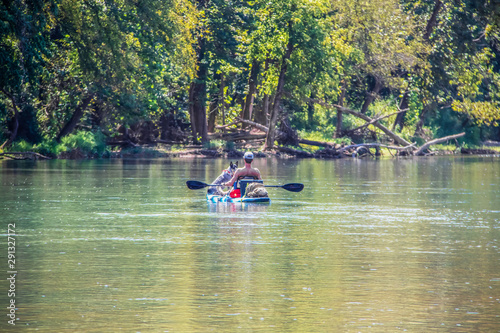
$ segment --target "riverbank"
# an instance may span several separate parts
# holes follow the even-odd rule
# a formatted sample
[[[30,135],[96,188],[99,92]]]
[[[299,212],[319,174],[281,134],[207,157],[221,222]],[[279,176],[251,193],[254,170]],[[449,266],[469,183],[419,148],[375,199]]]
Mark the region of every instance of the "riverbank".
[[[87,151],[77,148],[62,152],[56,155],[52,154],[47,156],[40,153],[31,151],[17,152],[0,152],[0,159],[13,160],[24,160],[29,159],[33,160],[50,159],[78,159],[153,158],[242,158],[245,151],[253,151],[256,158],[276,157],[283,158],[311,158],[315,159],[366,158],[385,156],[391,157],[412,155],[406,151],[402,150],[393,152],[391,147],[378,144],[357,144],[359,145],[343,146],[338,145],[322,149],[282,147],[264,151],[259,147],[251,145],[243,145],[229,149],[220,147],[186,146],[170,146],[166,145],[144,146],[112,150],[107,150],[101,153]],[[437,145],[427,151],[425,156],[459,155],[500,155],[500,144],[491,143],[480,146],[468,148],[451,145]]]

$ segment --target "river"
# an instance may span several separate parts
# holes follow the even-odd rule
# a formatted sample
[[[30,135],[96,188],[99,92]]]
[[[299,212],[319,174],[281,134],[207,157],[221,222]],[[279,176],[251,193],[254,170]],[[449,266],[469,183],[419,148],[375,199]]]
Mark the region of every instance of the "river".
[[[269,185],[302,182],[306,188],[298,194],[278,188],[268,188],[271,204],[206,203],[205,190],[191,191],[184,185],[187,180],[213,181],[230,162],[223,159],[104,160],[0,161],[0,211],[3,230],[0,241],[4,268],[0,285],[1,331],[82,332],[391,332],[500,332],[500,158],[475,156],[369,160],[350,159],[334,160],[256,159],[254,163]],[[15,310],[8,310],[11,301],[16,304]],[[9,323],[12,312],[17,320]]]

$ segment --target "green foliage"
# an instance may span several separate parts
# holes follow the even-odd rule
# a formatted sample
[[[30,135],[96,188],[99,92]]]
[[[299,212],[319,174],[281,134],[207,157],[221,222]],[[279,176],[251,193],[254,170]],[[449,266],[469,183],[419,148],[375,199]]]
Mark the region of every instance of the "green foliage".
[[[133,156],[140,156],[146,158],[154,158],[162,156],[161,152],[156,149],[151,148],[147,147],[134,147],[132,148],[127,148],[122,150],[121,153],[122,156],[132,155]]]
[[[48,157],[57,157],[62,151],[63,147],[59,144],[53,140],[49,141],[44,141],[40,143],[33,146],[33,151],[34,151]]]
[[[83,154],[89,156],[102,156],[107,150],[104,134],[100,133],[87,132],[83,131],[79,131],[67,136],[62,139],[61,143],[58,143],[54,140],[45,141],[34,145],[24,140],[16,141],[9,149],[9,151],[16,152],[26,152],[30,151],[39,153],[46,156],[54,157],[58,156],[62,153],[68,153],[77,150]]]
[[[212,141],[204,143],[203,146],[206,149],[216,150],[221,148],[224,147],[225,143],[224,141],[220,140],[212,140]]]
[[[33,151],[33,145],[24,140],[20,140],[20,141],[15,142],[9,149],[8,151],[15,152],[26,152]]]
[[[106,149],[106,145],[104,136],[100,133],[87,132],[83,131],[79,131],[74,134],[69,135],[63,138],[62,138],[60,146],[57,148],[59,152],[64,151],[70,151],[78,149],[85,154],[95,154],[102,155]]]
[[[233,141],[226,141],[225,144],[225,149],[230,151],[235,149],[235,142]]]
[[[463,0],[445,3],[440,8],[435,0],[379,0],[369,1],[347,0],[258,0],[249,2],[164,0],[120,1],[80,0],[36,1],[14,0],[1,2],[0,10],[0,139],[7,140],[16,118],[19,123],[18,140],[11,149],[29,149],[53,155],[77,149],[86,154],[102,154],[106,150],[101,132],[113,135],[119,125],[129,126],[139,121],[151,120],[155,125],[168,121],[175,127],[190,122],[189,109],[195,97],[208,107],[213,101],[219,113],[215,120],[222,123],[222,108],[226,124],[239,117],[249,90],[249,78],[252,68],[258,68],[253,113],[262,112],[264,100],[269,100],[271,109],[281,72],[284,76],[283,113],[304,138],[330,142],[337,129],[337,111],[312,102],[342,103],[358,111],[368,100],[366,114],[373,117],[388,115],[404,104],[408,111],[395,131],[408,140],[421,140],[414,136],[425,132],[433,136],[442,136],[467,131],[466,140],[476,143],[486,139],[499,140],[500,108],[500,8],[497,1]],[[89,100],[73,127],[88,129],[62,138],[59,144],[54,141],[86,100]],[[344,113],[342,127],[347,130],[363,125],[364,121]],[[197,97],[190,94],[190,89],[196,83],[206,84]],[[396,115],[380,120],[387,128],[392,128],[396,120]],[[223,148],[222,142],[212,142],[208,147]],[[291,54],[287,62],[283,60],[291,44]]]
[[[348,144],[350,143],[350,139],[346,138],[334,138],[323,131],[298,131],[298,133],[301,138],[313,141],[324,142],[334,143],[339,144]]]

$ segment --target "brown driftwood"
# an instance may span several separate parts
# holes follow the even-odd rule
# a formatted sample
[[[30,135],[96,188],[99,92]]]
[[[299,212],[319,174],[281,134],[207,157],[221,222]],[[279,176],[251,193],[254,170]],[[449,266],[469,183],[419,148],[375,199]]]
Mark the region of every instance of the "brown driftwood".
[[[465,135],[465,132],[463,132],[458,134],[432,140],[427,142],[415,151],[414,154],[415,156],[425,155],[425,151],[432,145],[437,144],[451,140],[461,137]]]
[[[34,159],[51,159],[51,158],[35,152],[3,152],[5,153],[0,153],[0,156],[4,156],[13,159],[17,160]],[[20,158],[16,157],[14,156],[21,156]]]

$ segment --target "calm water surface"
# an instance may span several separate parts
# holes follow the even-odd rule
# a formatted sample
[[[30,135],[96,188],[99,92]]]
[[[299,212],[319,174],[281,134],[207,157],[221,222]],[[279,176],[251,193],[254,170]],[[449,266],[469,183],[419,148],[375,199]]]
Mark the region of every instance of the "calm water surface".
[[[0,162],[0,199],[2,268],[0,289],[1,314],[0,331],[89,332],[250,332],[500,332],[500,159],[496,157],[435,157],[403,160],[342,160],[338,161],[263,159],[254,161],[268,184],[303,182],[306,188],[300,194],[270,187],[271,205],[207,204],[204,190],[192,191],[185,186],[185,180],[213,181],[230,161],[221,159]],[[7,237],[7,223],[16,224],[16,327],[8,324]]]

